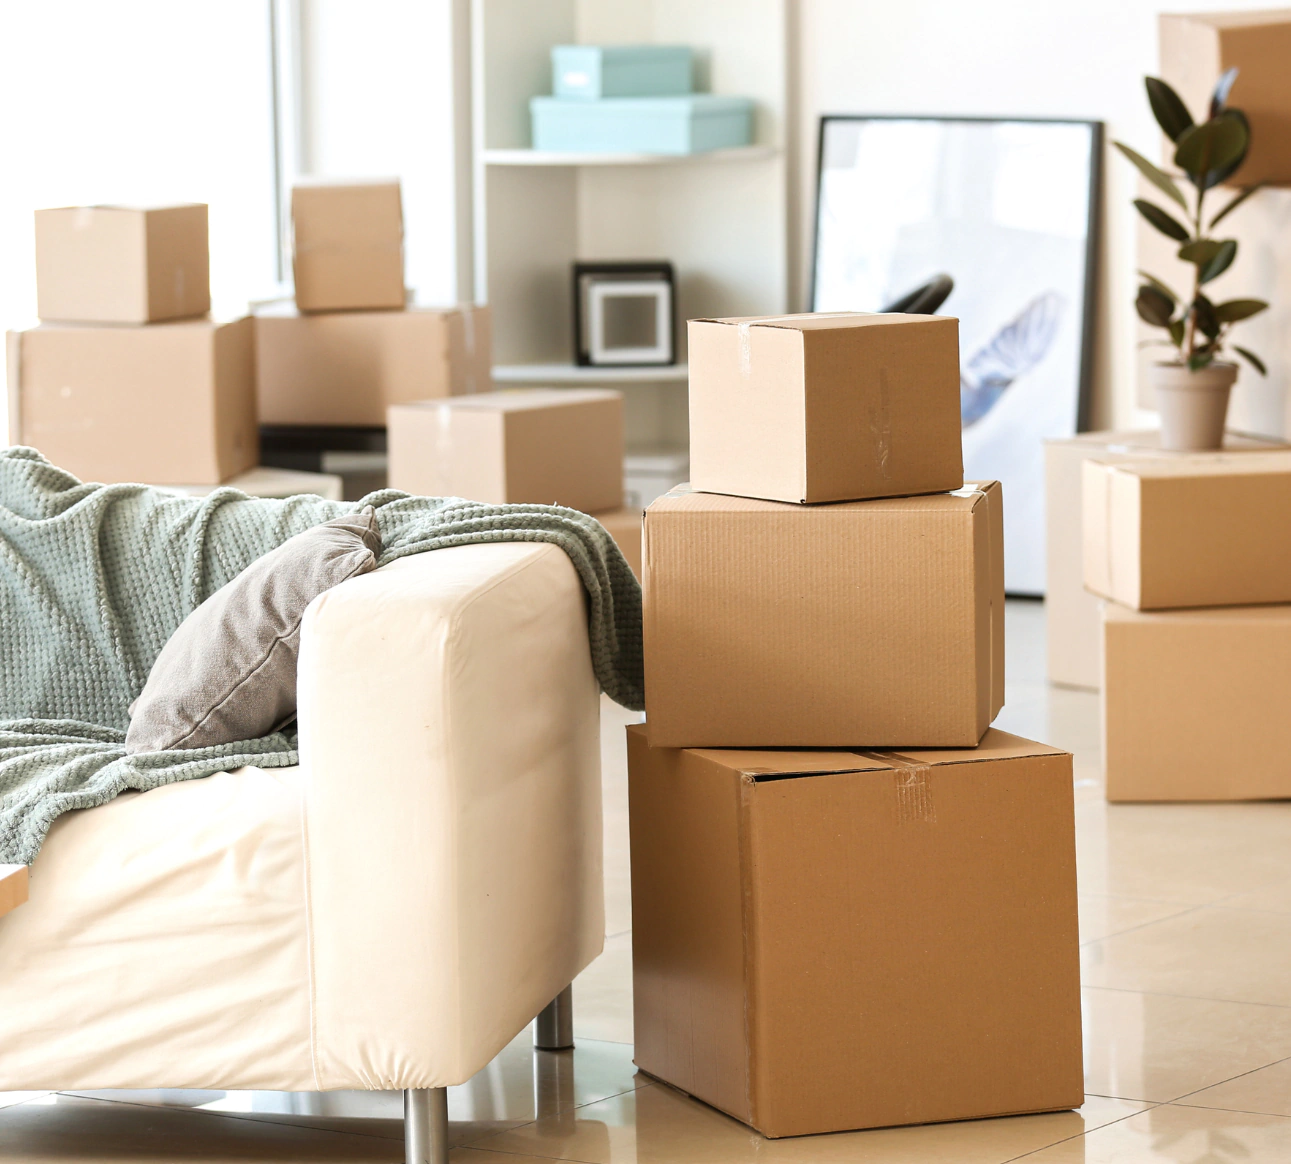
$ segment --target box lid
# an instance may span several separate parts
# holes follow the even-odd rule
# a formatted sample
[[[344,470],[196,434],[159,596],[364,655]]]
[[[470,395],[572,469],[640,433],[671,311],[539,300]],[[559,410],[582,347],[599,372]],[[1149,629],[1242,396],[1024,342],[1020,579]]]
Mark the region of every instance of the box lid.
[[[695,319],[689,322],[736,326],[746,330],[752,327],[772,327],[807,332],[873,326],[889,326],[925,322],[932,320],[953,320],[955,317],[894,313],[839,312],[835,313],[808,313],[777,316],[708,318]]]
[[[520,411],[566,407],[621,400],[623,394],[613,389],[573,388],[569,389],[519,388],[440,399],[409,402],[391,406],[392,408],[431,409],[447,408],[484,411],[516,412]]]
[[[647,517],[657,517],[676,512],[697,513],[734,513],[743,512],[782,513],[792,515],[791,520],[810,520],[812,515],[827,517],[850,513],[872,514],[887,511],[909,512],[919,510],[969,513],[986,499],[986,489],[996,486],[994,482],[967,483],[960,489],[952,492],[840,502],[809,506],[792,503],[696,491],[688,484],[678,485],[652,503],[647,510]]]
[[[1104,471],[1133,476],[1143,479],[1167,479],[1261,475],[1291,472],[1291,450],[1274,449],[1241,452],[1225,451],[1180,454],[1176,457],[1123,462],[1101,465]],[[1093,461],[1100,465],[1095,455]]]
[[[1131,431],[1105,431],[1081,433],[1071,437],[1044,439],[1045,446],[1081,448],[1119,454],[1142,451],[1172,456],[1196,455],[1160,449],[1160,430],[1136,430]],[[1230,431],[1225,434],[1223,452],[1250,450],[1274,449],[1286,446],[1286,442],[1279,438]]]
[[[552,57],[577,56],[586,58],[597,57],[614,61],[653,61],[662,58],[676,58],[682,56],[688,59],[693,55],[690,46],[681,44],[618,44],[612,45],[562,44],[551,47]]]

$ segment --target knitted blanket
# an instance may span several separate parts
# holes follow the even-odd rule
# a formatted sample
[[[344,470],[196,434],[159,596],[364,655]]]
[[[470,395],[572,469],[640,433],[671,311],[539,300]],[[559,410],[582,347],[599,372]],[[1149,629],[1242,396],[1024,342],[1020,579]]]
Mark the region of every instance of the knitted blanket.
[[[129,705],[140,692],[157,654],[188,613],[245,567],[293,535],[364,505],[374,505],[384,547],[379,565],[415,553],[476,542],[547,541],[567,552],[587,591],[592,664],[605,693],[631,709],[643,707],[640,588],[614,542],[594,518],[566,508],[534,505],[489,505],[452,498],[424,498],[385,489],[352,504],[305,496],[282,500],[255,499],[225,487],[204,498],[181,497],[143,486],[83,484],[27,447],[0,451],[0,863],[31,863],[53,821],[64,812],[101,805],[125,790],[144,790],[250,765],[281,767],[298,763],[297,738],[285,732],[221,747],[128,756],[123,748]]]

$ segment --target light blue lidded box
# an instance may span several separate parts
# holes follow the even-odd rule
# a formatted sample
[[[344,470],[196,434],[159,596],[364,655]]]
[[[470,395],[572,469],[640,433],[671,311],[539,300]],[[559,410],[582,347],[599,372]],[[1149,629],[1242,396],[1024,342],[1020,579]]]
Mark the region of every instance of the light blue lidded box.
[[[754,102],[749,98],[692,93],[684,96],[607,98],[594,101],[539,96],[531,99],[533,149],[545,151],[651,153],[680,155],[747,145],[752,142]]]
[[[557,97],[588,99],[640,96],[665,96],[689,94],[693,89],[692,51],[688,46],[653,45],[596,46],[592,45],[559,45],[552,47],[553,91]]]

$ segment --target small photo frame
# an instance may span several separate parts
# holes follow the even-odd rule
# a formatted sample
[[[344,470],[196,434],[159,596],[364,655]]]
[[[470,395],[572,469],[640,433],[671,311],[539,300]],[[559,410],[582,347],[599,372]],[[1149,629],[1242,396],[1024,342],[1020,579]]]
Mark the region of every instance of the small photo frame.
[[[575,362],[581,366],[668,366],[676,363],[676,341],[674,275],[672,264],[665,261],[575,263],[573,269]]]

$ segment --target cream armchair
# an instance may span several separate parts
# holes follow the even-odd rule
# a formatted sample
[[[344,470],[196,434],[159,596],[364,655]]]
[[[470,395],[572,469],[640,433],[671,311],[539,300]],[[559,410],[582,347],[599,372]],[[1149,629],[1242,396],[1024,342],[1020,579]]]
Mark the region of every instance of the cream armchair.
[[[311,605],[303,627],[299,668],[300,766],[283,769],[250,768],[133,795],[58,820],[32,869],[29,901],[0,919],[0,1090],[139,1088],[312,1091],[356,1089],[404,1090],[409,1160],[422,1164],[447,1158],[446,1087],[468,1080],[542,1010],[538,1038],[548,1046],[570,1043],[569,983],[601,950],[604,935],[597,687],[589,660],[584,595],[571,563],[554,545],[519,543],[452,548],[405,559],[337,587]]]

